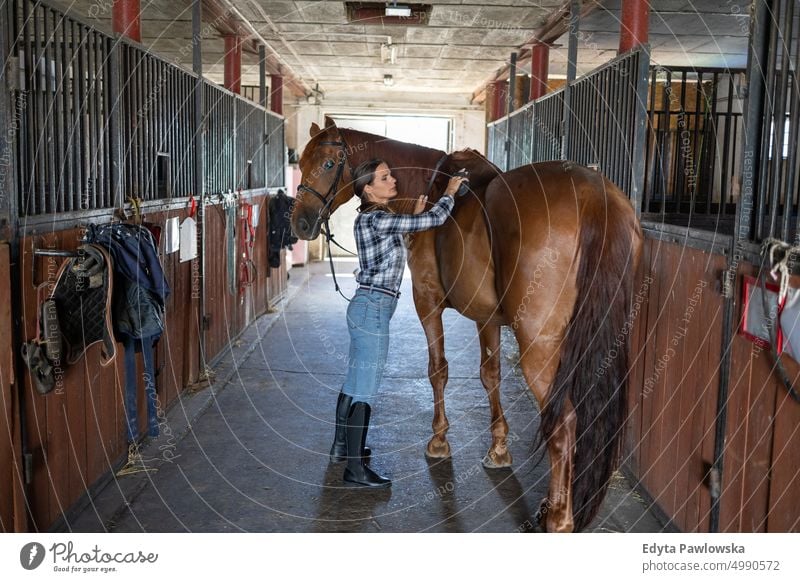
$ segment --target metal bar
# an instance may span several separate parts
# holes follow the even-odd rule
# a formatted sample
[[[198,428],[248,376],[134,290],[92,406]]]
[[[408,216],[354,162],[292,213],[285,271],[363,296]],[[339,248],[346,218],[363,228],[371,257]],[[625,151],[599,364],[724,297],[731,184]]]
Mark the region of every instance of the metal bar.
[[[637,77],[632,149],[634,154],[631,166],[631,189],[630,196],[631,202],[636,210],[637,217],[641,215],[644,186],[644,171],[646,154],[647,110],[647,85],[650,62],[650,50],[649,45],[640,45],[637,62],[638,66]]]
[[[16,243],[19,218],[17,168],[18,149],[17,144],[23,140],[21,103],[24,103],[22,91],[9,89],[18,85],[17,81],[7,78],[12,67],[0,66],[0,87],[4,88],[0,93],[0,128],[12,128],[14,132],[6,130],[0,132],[0,240],[8,240],[12,245]],[[0,63],[7,63],[15,48],[9,41],[9,35],[13,30],[13,25],[8,28],[0,22]],[[14,10],[12,22],[16,23],[16,12]]]
[[[206,319],[206,239],[205,235],[206,225],[206,207],[205,184],[206,168],[204,136],[207,121],[205,115],[205,87],[203,79],[203,67],[201,33],[203,9],[201,0],[193,0],[192,11],[193,53],[193,69],[196,76],[194,86],[193,139],[194,154],[193,191],[198,200],[197,232],[198,240],[199,264],[197,283],[193,280],[191,298],[199,300],[198,315],[199,368],[203,369],[206,350],[206,328],[202,324]],[[196,284],[199,296],[194,295]]]
[[[624,184],[624,191],[629,194],[633,189],[631,168],[634,162],[636,153],[632,149],[636,132],[635,124],[637,100],[641,99],[644,103],[645,112],[644,125],[644,135],[642,141],[641,163],[642,181],[642,198],[644,194],[645,167],[647,162],[647,108],[648,86],[644,86],[644,92],[640,97],[637,93],[638,86],[636,74],[638,70],[638,65],[642,57],[642,53],[640,49],[626,61],[624,68],[624,76],[621,80],[621,84],[626,88],[625,106],[623,120],[632,120],[626,123],[623,146],[623,153],[625,163],[621,179]]]
[[[708,198],[710,199],[710,191],[713,187],[713,177],[715,173],[717,158],[716,153],[718,149],[717,144],[717,137],[718,133],[717,122],[717,105],[718,95],[719,73],[714,73],[712,78],[711,109],[709,119],[709,128],[704,127],[704,142],[701,151],[701,160],[708,169],[707,175],[711,176],[711,183],[707,185],[709,192]],[[707,205],[707,214],[710,214],[710,201]]]
[[[121,125],[121,112],[124,105],[124,96],[121,91],[120,82],[120,72],[123,55],[120,43],[111,39],[106,39],[106,48],[108,56],[108,96],[107,101],[110,106],[108,113],[110,173],[111,182],[109,207],[121,207],[127,169],[124,163],[123,152],[123,146],[125,133]]]
[[[775,172],[775,164],[768,164],[770,147],[775,144],[774,119],[775,106],[774,102],[777,62],[778,27],[773,24],[770,29],[769,51],[767,57],[767,68],[762,71],[766,78],[765,82],[764,109],[762,120],[764,135],[771,136],[763,141],[760,160],[762,160],[757,191],[758,195],[759,221],[756,236],[759,241],[774,233],[774,216],[777,211],[771,203],[768,205],[769,181],[771,173]],[[765,214],[768,207],[770,214],[769,220]],[[769,134],[771,128],[773,135]]]
[[[71,32],[73,24],[71,20],[64,18],[62,22],[62,33],[61,37],[63,42],[61,63],[62,69],[62,85],[63,135],[63,142],[64,204],[64,211],[71,211],[75,209],[74,198],[76,190],[74,182],[74,167],[72,162],[74,145],[74,112],[72,108],[71,96],[74,85],[74,66],[75,48],[68,36],[68,24]],[[71,50],[68,55],[70,46]]]
[[[783,195],[783,218],[780,238],[787,242],[790,236],[789,231],[792,206],[792,198],[793,192],[788,188],[789,176],[784,174],[783,144],[787,120],[786,116],[789,81],[792,74],[790,66],[791,62],[791,48],[792,32],[794,21],[794,6],[795,2],[791,0],[785,3],[785,13],[783,17],[783,32],[780,44],[782,48],[780,87],[778,91],[779,101],[777,112],[779,122],[776,126],[775,132],[779,148],[773,152],[773,160],[779,160],[774,165],[774,189],[779,191],[772,197]]]
[[[737,208],[734,235],[731,240],[724,286],[730,291],[726,294],[723,316],[720,371],[716,416],[714,458],[710,472],[718,486],[710,488],[711,506],[709,532],[718,532],[720,524],[720,496],[724,481],[724,457],[727,427],[727,412],[736,301],[735,285],[744,239],[749,238],[751,228],[754,191],[758,183],[753,183],[758,171],[758,161],[755,155],[761,138],[764,89],[762,74],[766,47],[765,41],[769,12],[766,0],[753,0],[751,15],[747,65],[747,95],[743,111],[744,132],[741,179],[741,198]]]
[[[671,101],[673,93],[672,84],[672,72],[668,70],[665,82],[664,97],[665,129],[664,134],[667,146],[664,151],[664,157],[669,156],[667,162],[667,173],[665,172],[664,196],[665,204],[668,193],[674,195],[675,171],[676,165],[674,161],[673,143],[671,121]]]
[[[32,99],[35,115],[34,135],[38,138],[33,162],[35,169],[35,180],[38,204],[34,208],[34,214],[46,212],[45,173],[45,157],[42,142],[47,140],[42,114],[44,92],[39,81],[39,64],[42,59],[42,55],[38,48],[40,44],[39,17],[39,6],[34,5],[32,14],[33,34],[33,43],[29,47],[32,53],[35,45],[37,52],[32,64],[31,75],[31,86],[34,98]]]
[[[794,245],[800,244],[800,159],[800,147],[797,145],[800,140],[800,86],[798,86],[798,69],[800,66],[800,31],[796,34],[795,61],[792,71],[792,87],[790,92],[792,99],[790,110],[790,116],[792,127],[791,133],[789,141],[790,147],[790,165],[787,174],[787,180],[789,184],[789,191],[793,193],[797,193],[798,216],[795,230]]]
[[[95,89],[96,141],[95,170],[95,188],[97,208],[104,208],[106,203],[106,175],[108,171],[106,160],[105,133],[105,94],[107,90],[105,75],[107,56],[104,51],[104,37],[100,34],[95,34],[93,39],[96,62],[95,75]]]
[[[731,160],[731,128],[734,94],[735,90],[733,80],[733,76],[728,74],[728,82],[727,111],[726,109],[723,144],[722,165],[720,177],[720,197],[718,215],[725,215],[727,207],[727,192],[729,185],[729,176]],[[709,198],[713,197],[713,187],[714,181],[712,178],[712,186],[709,194]]]
[[[57,211],[56,189],[55,184],[56,179],[54,143],[55,136],[53,126],[54,122],[52,106],[53,102],[51,75],[51,64],[50,51],[52,47],[51,22],[51,9],[42,6],[42,20],[43,36],[41,40],[42,44],[42,57],[38,62],[42,68],[43,83],[41,88],[42,92],[43,118],[44,124],[42,128],[45,141],[44,148],[44,161],[46,182],[45,186],[47,194],[47,212],[52,213]]]
[[[62,88],[64,80],[64,72],[61,66],[63,61],[63,54],[65,47],[60,31],[64,17],[58,18],[60,13],[53,11],[52,55],[53,71],[53,101],[52,105],[53,127],[54,134],[53,145],[56,175],[54,186],[56,194],[57,204],[56,211],[62,211],[66,209],[65,199],[64,170],[64,113],[61,106],[63,100],[62,93]]]
[[[699,99],[703,91],[703,70],[698,70],[694,93],[694,126],[692,129],[692,154],[696,160],[700,159],[702,155],[702,133],[700,133],[700,122],[702,118],[700,110],[704,102]],[[694,195],[697,196],[698,187],[702,179],[703,173],[705,173],[705,164],[701,167],[698,162],[695,178],[695,190]],[[706,214],[710,213],[710,206],[706,206]],[[711,198],[711,194],[706,192],[707,200]]]
[[[93,30],[89,30],[87,37],[88,62],[87,71],[90,75],[89,82],[87,116],[88,114],[89,130],[89,182],[90,204],[92,209],[99,208],[98,183],[98,162],[97,158],[99,146],[98,139],[99,132],[98,107],[98,60],[96,41],[97,33]]]
[[[514,98],[516,78],[516,73],[517,53],[513,51],[510,56],[509,81],[509,86],[507,98],[508,107],[507,107],[509,126],[509,130],[506,141],[507,145],[506,150],[506,170],[512,169],[511,162],[512,157],[511,154],[512,145],[511,140],[511,115],[514,110]]]
[[[649,99],[649,103],[645,102],[645,108],[648,113],[646,121],[645,141],[644,178],[643,182],[644,188],[642,194],[642,207],[639,212],[643,213],[650,212],[650,208],[654,187],[654,177],[656,162],[656,128],[655,93],[657,81],[657,72],[655,68],[650,72]],[[636,71],[630,71],[631,75]]]
[[[611,82],[618,87],[617,91],[620,97],[612,103],[610,108],[616,125],[616,139],[612,151],[615,182],[627,195],[630,191],[629,186],[631,160],[630,156],[632,143],[634,115],[631,108],[632,96],[635,92],[635,85],[631,86],[629,77],[621,75],[621,68],[637,58],[635,53],[619,63],[619,67],[612,69],[613,73],[610,77]]]
[[[564,88],[564,107],[562,113],[562,135],[561,158],[566,160],[570,159],[571,147],[571,121],[572,117],[571,104],[571,96],[572,86],[575,82],[577,65],[578,42],[577,38],[580,20],[580,2],[577,0],[572,0],[570,6],[570,17],[567,73],[566,84]]]
[[[675,182],[674,191],[676,199],[676,212],[680,214],[682,211],[683,200],[686,188],[687,177],[686,172],[686,154],[683,145],[683,137],[684,133],[687,129],[687,118],[685,102],[686,84],[687,72],[682,72],[680,79],[680,91],[679,112],[677,118],[676,151],[676,170],[677,178]],[[690,198],[689,203],[689,214],[692,210],[692,202]]]
[[[78,63],[79,69],[78,112],[78,142],[79,154],[77,158],[79,170],[79,209],[86,210],[91,208],[88,187],[90,173],[88,159],[89,153],[89,134],[86,117],[86,111],[88,100],[87,94],[89,89],[87,76],[90,65],[88,58],[87,39],[88,31],[82,26],[78,26],[78,38],[80,54]]]

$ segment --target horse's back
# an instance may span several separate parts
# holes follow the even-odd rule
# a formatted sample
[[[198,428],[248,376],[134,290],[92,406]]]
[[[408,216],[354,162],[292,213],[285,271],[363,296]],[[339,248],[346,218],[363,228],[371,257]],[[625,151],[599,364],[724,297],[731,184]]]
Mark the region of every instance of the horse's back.
[[[558,328],[571,314],[575,299],[574,291],[582,228],[605,228],[612,232],[627,231],[633,236],[637,229],[635,214],[625,195],[612,183],[596,171],[570,162],[554,161],[527,165],[502,174],[493,180],[486,189],[485,206],[491,232],[497,289],[506,314],[514,314],[522,304],[545,311],[534,318],[556,318],[551,323]],[[542,319],[533,326],[538,334],[547,323]]]

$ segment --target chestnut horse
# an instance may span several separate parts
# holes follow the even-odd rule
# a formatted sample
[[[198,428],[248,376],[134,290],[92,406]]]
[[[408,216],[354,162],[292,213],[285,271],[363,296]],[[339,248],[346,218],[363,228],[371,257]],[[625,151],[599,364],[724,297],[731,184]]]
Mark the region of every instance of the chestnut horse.
[[[414,303],[426,335],[429,354],[428,372],[434,395],[433,436],[427,446],[427,456],[440,459],[450,455],[443,391],[449,375],[444,352],[443,309],[450,307],[476,322],[481,351],[480,377],[490,401],[492,443],[483,462],[487,468],[508,467],[512,461],[507,441],[508,428],[500,402],[500,326],[511,326],[519,345],[521,370],[541,409],[540,440],[547,444],[551,473],[544,517],[547,531],[578,531],[586,528],[597,512],[619,459],[626,414],[627,325],[634,274],[642,246],[641,229],[627,196],[598,172],[567,162],[555,161],[528,165],[503,173],[478,153],[469,149],[451,154],[338,127],[328,119],[323,131],[313,123],[310,140],[301,158],[302,181],[291,220],[294,231],[301,239],[314,240],[332,212],[352,197],[351,170],[371,157],[387,160],[397,181],[398,192],[411,198],[396,199],[396,212],[411,212],[415,198],[430,189],[429,202],[437,201],[450,175],[465,167],[469,172],[471,193],[457,199],[451,218],[441,227],[407,236]]]

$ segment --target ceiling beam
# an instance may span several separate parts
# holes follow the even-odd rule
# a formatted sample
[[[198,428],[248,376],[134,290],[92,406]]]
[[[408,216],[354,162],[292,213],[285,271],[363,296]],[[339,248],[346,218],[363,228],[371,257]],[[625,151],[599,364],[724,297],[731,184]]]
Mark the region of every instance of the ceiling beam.
[[[533,34],[526,42],[522,44],[518,52],[517,68],[529,64],[531,51],[530,47],[536,43],[553,44],[556,40],[569,31],[570,13],[571,0],[565,0],[547,19],[544,24],[535,30]],[[479,87],[473,92],[470,102],[474,104],[481,103],[486,100],[486,87],[493,81],[507,79],[511,66],[506,65],[481,83]],[[583,0],[580,12],[580,18],[584,18],[603,5],[605,0]]]
[[[273,75],[280,75],[284,77],[284,87],[295,96],[305,96],[313,92],[311,87],[296,74],[293,69],[263,37],[230,0],[202,0],[205,19],[222,35],[236,35],[247,41],[245,45],[250,53],[258,55],[258,45],[263,44],[266,49],[266,64],[267,74]]]

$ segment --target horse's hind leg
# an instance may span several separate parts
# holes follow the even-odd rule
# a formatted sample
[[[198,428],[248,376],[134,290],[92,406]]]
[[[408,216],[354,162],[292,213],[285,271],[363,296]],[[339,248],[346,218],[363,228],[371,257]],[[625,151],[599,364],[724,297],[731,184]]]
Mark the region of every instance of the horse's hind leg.
[[[480,377],[489,399],[491,416],[492,445],[483,460],[483,465],[488,468],[496,468],[507,467],[512,464],[512,457],[507,445],[508,426],[505,420],[500,400],[500,326],[495,324],[477,324],[480,342],[481,356]]]
[[[550,532],[572,532],[574,523],[572,505],[573,463],[575,447],[577,419],[571,403],[568,398],[564,404],[564,411],[551,439],[546,443],[550,462],[550,477],[548,497],[544,499],[540,508],[540,516],[544,518],[546,530]],[[560,352],[560,341],[540,340],[529,343],[525,348],[526,338],[522,338],[518,330],[517,336],[520,341],[520,361],[521,369],[528,385],[536,397],[541,409],[545,405],[548,394],[558,369]]]

